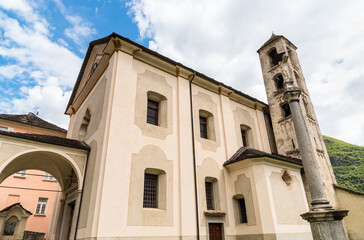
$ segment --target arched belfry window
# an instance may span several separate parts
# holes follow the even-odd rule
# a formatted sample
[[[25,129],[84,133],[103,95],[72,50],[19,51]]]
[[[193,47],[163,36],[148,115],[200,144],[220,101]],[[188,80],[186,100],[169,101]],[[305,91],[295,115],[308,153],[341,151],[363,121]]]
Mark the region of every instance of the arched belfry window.
[[[87,134],[87,132],[91,117],[91,113],[90,109],[87,109],[82,120],[81,125],[79,131],[79,140],[84,140]]]
[[[278,53],[276,49],[277,48],[272,48],[268,53],[268,54],[270,58],[272,67],[276,65],[278,65],[279,62],[282,61],[282,58],[284,54],[284,52],[282,53]]]
[[[275,76],[274,79],[275,84],[277,91],[282,90],[284,87],[284,79],[282,75],[283,74],[279,74]]]

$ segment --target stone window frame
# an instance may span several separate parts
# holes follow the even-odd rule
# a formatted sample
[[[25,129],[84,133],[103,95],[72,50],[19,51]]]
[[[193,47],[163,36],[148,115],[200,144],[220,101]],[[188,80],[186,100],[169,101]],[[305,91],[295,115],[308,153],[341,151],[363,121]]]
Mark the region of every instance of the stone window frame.
[[[88,132],[88,128],[90,124],[92,113],[90,108],[88,107],[85,111],[83,118],[82,116],[82,121],[79,130],[78,135],[78,139],[81,141],[85,140],[86,137]]]
[[[173,90],[172,86],[168,83],[166,77],[156,73],[149,70],[145,70],[145,73],[137,73],[137,82],[135,104],[134,124],[140,129],[142,135],[163,140],[165,140],[167,136],[173,133]],[[147,123],[147,111],[148,99],[159,102],[158,121],[158,126],[156,125]]]
[[[279,73],[275,74],[273,78],[272,78],[274,82],[274,87],[275,85],[276,92],[282,92],[284,89],[284,78],[282,73]],[[282,83],[281,81],[282,86],[280,87],[279,88],[278,79],[279,77],[283,78],[281,79]]]
[[[205,177],[205,190],[206,208],[207,211],[216,210],[221,210],[221,203],[219,195],[219,183],[217,178],[208,176],[209,177]],[[212,208],[209,209],[209,203],[208,194],[206,191],[206,183],[210,183],[212,188],[212,204],[213,204]]]
[[[199,136],[201,139],[211,140],[212,141],[216,141],[216,134],[215,125],[215,121],[213,113],[203,109],[199,109],[199,122],[198,127],[199,125],[199,130],[198,132],[200,133]],[[207,137],[205,139],[201,134],[201,118],[205,118],[206,120],[206,124],[207,134],[206,132]]]
[[[280,102],[280,107],[282,115],[283,120],[284,118],[288,118],[291,117],[291,111],[289,105],[289,103],[287,102],[282,102],[281,104]]]
[[[143,192],[143,208],[146,209],[155,209],[166,210],[166,184],[166,173],[164,170],[153,168],[146,168],[144,171],[144,186],[143,191],[145,191],[145,176],[148,175],[153,175],[158,176],[157,179],[157,197],[156,195],[157,201],[156,199],[157,205],[154,207],[144,207],[145,196]]]
[[[128,226],[173,226],[173,220],[173,161],[168,159],[162,149],[155,145],[146,145],[137,153],[132,154],[129,191],[128,212],[128,218],[127,222]],[[158,208],[143,208],[144,178],[145,173],[159,175],[158,192]]]
[[[17,223],[19,223],[19,219],[15,216],[12,216],[10,217],[5,221],[4,226],[2,230],[2,234],[5,236],[12,236],[14,235],[19,224]],[[15,225],[12,230],[13,231],[9,233],[5,233],[5,232],[7,225],[7,224],[11,224],[15,223]]]
[[[285,187],[289,190],[291,190],[293,188],[294,182],[293,177],[289,170],[287,169],[282,169],[280,174],[280,178]]]
[[[244,124],[240,124],[240,129],[243,147],[250,147],[251,144],[249,143],[253,142],[253,139],[252,130],[250,126]],[[245,132],[245,144],[244,146],[244,141],[243,132]]]
[[[235,207],[235,209],[238,213],[239,220],[239,224],[248,224],[249,219],[248,221],[247,209],[247,205],[246,200],[243,194],[237,194],[233,196],[234,203]],[[240,203],[241,200],[245,201],[244,202],[244,212],[242,208],[242,207]],[[244,216],[243,214],[244,213]]]
[[[146,122],[149,124],[160,127],[167,128],[167,98],[163,95],[159,93],[152,91],[148,91],[147,94],[147,109]],[[148,120],[148,114],[149,102],[150,100],[158,103],[157,116],[157,124],[149,123]]]
[[[267,53],[269,61],[269,66],[272,68],[278,65],[279,63],[282,59],[284,54],[286,53],[282,52],[284,53],[278,53],[277,48],[275,47],[270,48],[267,52]],[[275,53],[272,52],[276,51],[275,52]]]

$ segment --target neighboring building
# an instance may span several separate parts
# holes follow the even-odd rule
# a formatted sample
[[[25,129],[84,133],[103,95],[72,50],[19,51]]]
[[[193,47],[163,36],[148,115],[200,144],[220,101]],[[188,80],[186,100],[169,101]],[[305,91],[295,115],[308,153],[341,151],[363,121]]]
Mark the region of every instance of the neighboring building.
[[[31,212],[32,214],[26,222],[25,231],[35,232],[47,234],[48,228],[53,212],[53,207],[55,203],[59,198],[58,194],[59,188],[57,181],[49,174],[45,172],[37,170],[24,170],[16,173],[11,172],[11,175],[0,184],[0,209],[8,207],[14,204],[20,203],[22,207]],[[22,115],[8,114],[0,114],[0,130],[4,131],[24,133],[52,135],[62,137],[66,136],[67,131],[38,117],[32,113]]]
[[[323,179],[329,200],[337,207],[332,185],[335,181],[296,54],[296,47],[282,36],[273,36],[258,50],[260,57],[269,105],[114,33],[107,37],[91,42],[65,113],[71,117],[66,138],[32,134],[0,132],[0,182],[8,176],[6,172],[23,170],[32,166],[57,176],[63,193],[51,223],[49,239],[122,239],[126,240],[163,239],[204,239],[213,240],[232,239],[243,240],[248,239],[301,240],[312,239],[310,225],[299,216],[309,210],[306,197],[304,177],[299,149],[291,122],[289,109],[282,98],[281,89],[285,81],[291,81],[303,91],[302,100],[312,142],[316,148]],[[281,61],[292,63],[288,69],[282,69]]]

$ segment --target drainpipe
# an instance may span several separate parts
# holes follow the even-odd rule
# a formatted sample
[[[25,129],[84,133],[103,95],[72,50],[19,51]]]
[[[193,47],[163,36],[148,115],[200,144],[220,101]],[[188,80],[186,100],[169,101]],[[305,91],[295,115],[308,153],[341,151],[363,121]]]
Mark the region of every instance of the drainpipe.
[[[86,178],[88,162],[90,151],[89,149],[88,151],[86,161],[85,170],[85,174],[84,174],[82,187],[80,199],[78,214],[75,228],[74,240],[76,240],[78,228],[79,221],[80,215],[82,204],[84,189]]]
[[[199,217],[198,198],[198,193],[197,174],[196,163],[195,148],[194,129],[193,111],[192,92],[192,83],[197,73],[193,72],[193,75],[190,81],[189,82],[190,102],[191,119],[192,139],[192,147],[193,161],[194,175],[195,193],[195,197],[196,217],[196,226],[197,240],[200,240],[199,221]]]

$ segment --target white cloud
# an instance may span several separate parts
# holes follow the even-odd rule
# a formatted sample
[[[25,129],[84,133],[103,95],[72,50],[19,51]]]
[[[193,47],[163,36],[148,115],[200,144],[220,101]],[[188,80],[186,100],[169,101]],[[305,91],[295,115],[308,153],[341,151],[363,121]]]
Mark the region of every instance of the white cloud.
[[[96,29],[92,27],[91,23],[88,22],[84,20],[79,16],[66,16],[66,19],[73,25],[72,28],[65,29],[65,36],[73,40],[77,45],[82,46],[84,39],[96,33]]]
[[[11,79],[19,76],[23,74],[26,70],[26,69],[17,65],[7,65],[3,66],[0,66],[0,76],[7,79]]]
[[[54,78],[55,79],[47,79],[47,83],[42,86],[38,85],[30,88],[23,88],[22,90],[24,93],[25,97],[11,100],[13,111],[17,113],[26,113],[30,111],[34,112],[39,111],[39,116],[55,124],[67,129],[69,117],[63,114],[66,105],[71,94],[71,91],[63,91],[58,85],[58,79]]]
[[[2,83],[10,88],[0,88],[2,95],[0,102],[0,111],[10,113],[25,113],[29,112],[40,111],[40,116],[64,127],[67,127],[68,117],[63,114],[72,88],[76,79],[81,63],[81,59],[74,53],[67,48],[67,43],[57,40],[61,43],[52,40],[50,30],[53,29],[42,15],[40,15],[34,2],[30,3],[24,0],[8,1],[0,1],[0,56],[12,63],[0,67],[0,76],[3,76]],[[24,85],[18,92],[13,88],[19,88],[19,84]]]
[[[78,15],[73,15],[68,13],[66,8],[62,2],[61,0],[53,0],[53,1],[57,6],[61,12],[68,22],[72,24],[72,28],[67,28],[64,32],[65,36],[71,39],[78,45],[82,47],[85,41],[85,38],[87,38],[91,36],[96,33],[96,29],[92,27],[92,24]],[[97,14],[98,10],[98,8],[95,9],[95,14]]]
[[[141,38],[150,38],[149,47],[155,50],[255,97],[266,100],[259,60],[256,50],[269,38],[272,31],[285,36],[298,46],[298,53],[310,93],[323,134],[338,138],[353,143],[364,145],[364,109],[361,95],[364,91],[364,59],[362,55],[364,51],[364,31],[362,25],[364,21],[364,4],[359,0],[347,2],[338,0],[306,1],[295,2],[286,0],[244,1],[237,0],[217,1],[172,0],[168,1],[156,0],[152,1],[142,0],[132,0],[127,3],[129,13],[137,24]]]

